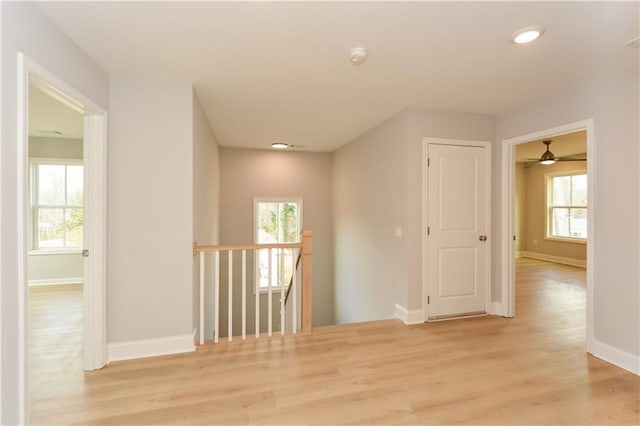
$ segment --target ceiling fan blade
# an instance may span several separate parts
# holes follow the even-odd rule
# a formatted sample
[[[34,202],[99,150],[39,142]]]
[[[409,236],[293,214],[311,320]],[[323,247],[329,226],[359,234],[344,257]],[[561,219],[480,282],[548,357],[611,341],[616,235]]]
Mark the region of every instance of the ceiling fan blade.
[[[582,159],[576,158],[556,158],[556,161],[589,161],[585,158],[580,158]]]

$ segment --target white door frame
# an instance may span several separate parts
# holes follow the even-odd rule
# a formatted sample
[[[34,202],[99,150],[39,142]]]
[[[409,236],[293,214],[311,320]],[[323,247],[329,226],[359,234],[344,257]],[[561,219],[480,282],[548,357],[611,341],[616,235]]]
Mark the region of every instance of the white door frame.
[[[106,320],[106,218],[107,203],[106,178],[107,112],[80,92],[20,52],[18,58],[18,90],[17,133],[18,137],[17,164],[18,175],[17,190],[18,201],[16,206],[19,234],[17,252],[18,262],[19,315],[18,323],[19,383],[19,414],[24,423],[28,423],[28,324],[27,309],[28,289],[27,276],[28,234],[27,230],[29,206],[28,187],[28,103],[29,85],[33,84],[68,106],[84,114],[84,155],[86,195],[85,200],[84,227],[87,235],[85,248],[89,250],[90,256],[84,261],[84,281],[91,285],[84,285],[83,298],[83,370],[94,370],[102,367],[107,363]]]
[[[486,149],[487,164],[486,171],[486,183],[487,187],[486,200],[486,218],[487,222],[486,227],[487,243],[486,256],[486,275],[485,279],[486,287],[486,309],[487,313],[495,313],[492,311],[491,296],[492,291],[491,278],[491,243],[492,239],[491,228],[491,146],[491,142],[487,141],[437,138],[423,137],[423,159],[422,163],[423,179],[422,209],[423,213],[422,239],[423,261],[422,273],[423,289],[423,303],[424,321],[428,323],[429,317],[429,305],[427,299],[429,295],[428,278],[428,239],[427,235],[428,219],[428,172],[427,163],[429,151],[428,148],[429,144],[482,147]]]
[[[591,352],[593,337],[594,253],[595,241],[594,237],[595,197],[595,169],[596,165],[593,130],[593,118],[583,120],[503,140],[501,145],[502,165],[502,188],[501,201],[502,219],[501,272],[502,279],[501,286],[501,298],[499,314],[506,317],[515,317],[515,246],[513,238],[515,231],[514,195],[515,191],[515,146],[524,143],[539,139],[557,136],[582,130],[586,130],[587,145],[587,197],[588,201],[587,218],[587,231],[588,235],[587,254],[587,314],[586,335],[587,352]]]

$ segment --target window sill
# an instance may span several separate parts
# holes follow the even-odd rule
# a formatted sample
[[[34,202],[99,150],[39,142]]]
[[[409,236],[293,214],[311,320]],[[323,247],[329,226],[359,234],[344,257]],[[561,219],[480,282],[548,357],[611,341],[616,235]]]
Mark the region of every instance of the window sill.
[[[30,250],[28,253],[29,256],[35,256],[58,255],[79,255],[82,253],[82,249],[73,248],[75,249],[44,249]]]
[[[587,244],[587,239],[570,238],[556,237],[545,237],[545,240],[559,242],[571,243],[578,244]]]

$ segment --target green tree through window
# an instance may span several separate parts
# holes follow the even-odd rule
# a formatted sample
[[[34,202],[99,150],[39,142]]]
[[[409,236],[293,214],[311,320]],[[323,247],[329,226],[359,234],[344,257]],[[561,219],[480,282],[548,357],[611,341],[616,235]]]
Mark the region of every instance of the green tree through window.
[[[296,243],[300,241],[302,200],[255,199],[255,208],[256,225],[255,232],[255,242],[259,244],[278,243]],[[292,265],[293,259],[297,254],[294,250],[288,249],[277,250],[272,251],[272,286],[277,287],[283,285],[288,285],[293,269]],[[268,288],[268,269],[269,261],[268,250],[261,250],[258,255],[256,269],[260,288]]]

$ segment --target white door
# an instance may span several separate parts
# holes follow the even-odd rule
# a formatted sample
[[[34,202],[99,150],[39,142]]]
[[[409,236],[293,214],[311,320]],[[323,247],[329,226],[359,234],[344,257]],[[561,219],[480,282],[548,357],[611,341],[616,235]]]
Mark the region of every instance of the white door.
[[[487,232],[489,182],[487,178],[488,164],[488,149],[482,146],[466,146],[435,144],[429,143],[428,148],[428,235],[427,239],[428,273],[428,318],[433,319],[454,316],[487,313]]]

